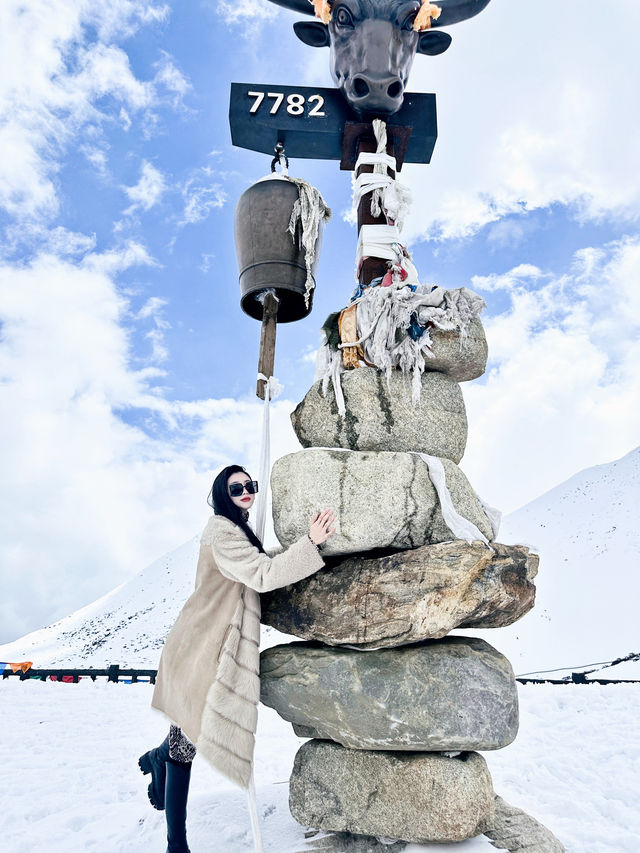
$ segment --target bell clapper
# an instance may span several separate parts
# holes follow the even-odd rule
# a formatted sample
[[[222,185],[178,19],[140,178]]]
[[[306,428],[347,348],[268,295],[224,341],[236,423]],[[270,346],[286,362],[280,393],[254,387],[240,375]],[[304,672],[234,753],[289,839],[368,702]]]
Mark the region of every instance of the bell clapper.
[[[273,290],[269,289],[264,295],[258,367],[258,374],[262,374],[268,379],[273,376],[275,354],[277,319],[279,301]],[[256,395],[261,399],[265,400],[265,382],[262,378],[257,381]]]

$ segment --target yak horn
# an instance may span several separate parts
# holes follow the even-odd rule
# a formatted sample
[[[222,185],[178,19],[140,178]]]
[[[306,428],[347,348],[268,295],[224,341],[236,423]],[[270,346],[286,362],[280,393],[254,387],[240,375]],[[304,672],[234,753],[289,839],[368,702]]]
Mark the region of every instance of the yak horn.
[[[480,13],[489,4],[490,0],[438,0],[436,5],[442,10],[438,19],[432,18],[431,23],[431,28],[445,27],[468,19]],[[270,2],[296,12],[307,15],[315,15],[313,0],[276,0],[270,0]],[[391,7],[391,0],[386,1]]]

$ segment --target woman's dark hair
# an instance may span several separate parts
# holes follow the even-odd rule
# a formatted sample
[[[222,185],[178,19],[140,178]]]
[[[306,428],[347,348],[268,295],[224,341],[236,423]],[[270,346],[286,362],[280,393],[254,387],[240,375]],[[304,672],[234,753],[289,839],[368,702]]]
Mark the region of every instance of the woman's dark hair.
[[[206,502],[213,508],[215,514],[223,516],[227,518],[243,530],[249,541],[264,554],[264,550],[262,544],[245,519],[243,510],[234,504],[228,492],[228,479],[232,474],[240,472],[249,475],[243,467],[238,465],[231,465],[226,467],[216,476]]]

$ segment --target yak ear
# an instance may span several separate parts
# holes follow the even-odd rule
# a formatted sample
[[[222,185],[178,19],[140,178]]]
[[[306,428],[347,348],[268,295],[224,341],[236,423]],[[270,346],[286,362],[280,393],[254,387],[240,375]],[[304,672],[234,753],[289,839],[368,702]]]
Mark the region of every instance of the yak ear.
[[[330,42],[328,27],[324,24],[320,22],[313,22],[301,21],[293,24],[294,31],[298,38],[304,43],[313,47],[322,47],[329,46]]]
[[[451,44],[452,39],[450,35],[444,32],[440,31],[429,30],[429,31],[421,33],[418,42],[417,53],[434,56],[445,52]]]

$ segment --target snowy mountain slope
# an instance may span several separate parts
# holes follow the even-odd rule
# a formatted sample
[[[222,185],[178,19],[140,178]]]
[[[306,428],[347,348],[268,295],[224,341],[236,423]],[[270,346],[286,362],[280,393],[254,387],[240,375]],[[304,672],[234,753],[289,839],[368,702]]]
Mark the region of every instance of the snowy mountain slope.
[[[0,646],[0,661],[32,660],[34,668],[48,666],[103,667],[113,663],[144,668],[156,668],[164,640],[185,600],[193,590],[200,536],[195,536],[189,541],[155,561],[133,578],[96,601],[49,626],[29,634],[11,643]]]
[[[525,618],[507,628],[458,632],[481,636],[506,654],[518,675],[563,667],[579,669],[582,665],[611,660],[640,649],[637,609],[640,605],[640,532],[637,521],[640,500],[640,447],[617,461],[585,470],[504,519],[499,539],[508,543],[521,542],[536,548],[541,556],[536,607]],[[199,539],[195,538],[146,567],[140,574],[102,598],[54,624],[0,647],[0,660],[32,660],[35,666],[69,665],[102,667],[111,663],[155,668],[165,636],[193,587]],[[640,678],[640,664],[633,663],[602,671],[601,676],[615,678]],[[266,646],[285,639],[271,629],[263,629]]]
[[[563,667],[578,669],[583,665],[615,659],[640,650],[640,527],[638,523],[640,502],[640,447],[614,462],[586,469],[505,518],[498,538],[503,542],[528,544],[540,553],[540,561],[535,608],[520,621],[509,627],[488,631],[473,631],[507,654],[517,674]],[[604,678],[640,678],[640,664],[626,663],[600,673]],[[563,677],[564,672],[549,677]]]

